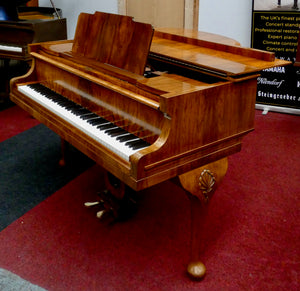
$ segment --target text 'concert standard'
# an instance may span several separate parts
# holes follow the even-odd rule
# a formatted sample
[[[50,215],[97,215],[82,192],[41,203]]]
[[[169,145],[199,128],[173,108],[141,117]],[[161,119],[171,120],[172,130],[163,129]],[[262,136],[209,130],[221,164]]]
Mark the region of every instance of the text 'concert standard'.
[[[275,59],[274,54],[252,49],[242,48],[234,41],[224,37],[195,31],[177,30],[159,30],[154,32],[151,25],[136,22],[130,17],[97,12],[93,14],[82,13],[79,17],[74,40],[43,43],[29,46],[33,63],[31,70],[24,76],[11,80],[11,100],[23,108],[100,165],[121,182],[113,186],[107,178],[107,186],[120,200],[124,195],[124,185],[138,191],[167,180],[171,179],[183,187],[191,200],[192,224],[191,260],[188,266],[188,273],[195,278],[202,278],[205,273],[205,267],[200,260],[200,231],[208,203],[227,170],[227,156],[240,151],[242,138],[253,129],[256,93],[257,77],[262,69],[287,64],[287,62]]]

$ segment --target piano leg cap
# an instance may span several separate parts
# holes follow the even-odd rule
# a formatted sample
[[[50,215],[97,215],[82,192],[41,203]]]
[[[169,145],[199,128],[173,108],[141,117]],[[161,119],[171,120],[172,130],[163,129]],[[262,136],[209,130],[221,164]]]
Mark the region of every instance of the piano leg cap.
[[[59,162],[59,166],[61,167],[65,167],[66,166],[66,162],[65,159],[60,159]]]
[[[194,279],[199,280],[203,279],[206,273],[206,269],[205,265],[201,262],[192,262],[188,264],[187,270],[188,274]]]

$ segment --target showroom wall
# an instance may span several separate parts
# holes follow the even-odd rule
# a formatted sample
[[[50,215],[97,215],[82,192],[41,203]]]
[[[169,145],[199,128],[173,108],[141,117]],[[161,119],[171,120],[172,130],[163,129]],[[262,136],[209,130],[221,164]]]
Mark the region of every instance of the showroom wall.
[[[241,45],[249,47],[251,42],[252,0],[200,0],[199,17],[199,30],[223,35],[234,39],[241,43]]]
[[[240,42],[244,46],[250,46],[251,30],[252,0],[199,0],[199,30],[209,32],[215,33],[230,37]],[[63,10],[63,16],[67,18],[68,30],[68,38],[72,39],[74,35],[77,19],[80,12],[94,13],[96,11],[102,11],[112,13],[118,13],[118,0],[73,0],[69,1],[61,0],[53,0],[55,5]],[[50,1],[48,0],[39,0],[39,6],[51,6]]]
[[[62,9],[63,13],[63,17],[67,18],[67,24],[68,38],[73,39],[76,27],[78,15],[82,12],[93,13],[96,11],[99,11],[111,13],[118,13],[118,1],[116,0],[67,0],[69,1],[63,0],[53,0],[54,5],[58,8]],[[49,0],[39,0],[39,6],[50,7],[52,6]]]

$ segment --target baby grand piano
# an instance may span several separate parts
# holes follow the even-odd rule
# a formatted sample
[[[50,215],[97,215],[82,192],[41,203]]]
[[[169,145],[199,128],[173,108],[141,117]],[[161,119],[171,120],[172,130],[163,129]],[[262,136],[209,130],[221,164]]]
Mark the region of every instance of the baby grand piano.
[[[227,156],[240,151],[242,138],[253,130],[256,93],[256,79],[260,70],[274,66],[287,64],[287,62],[275,59],[272,53],[265,52],[222,43],[225,38],[199,32],[163,30],[153,32],[151,25],[134,22],[130,17],[97,12],[93,14],[80,13],[74,40],[31,45],[32,68],[26,75],[11,80],[11,100],[26,110],[92,159],[121,181],[119,185],[114,185],[107,179],[107,186],[116,197],[123,198],[125,185],[137,191],[170,179],[183,187],[191,200],[192,220],[191,260],[188,266],[188,273],[195,278],[203,278],[206,268],[200,260],[201,250],[201,237],[200,228],[213,193],[227,171]]]

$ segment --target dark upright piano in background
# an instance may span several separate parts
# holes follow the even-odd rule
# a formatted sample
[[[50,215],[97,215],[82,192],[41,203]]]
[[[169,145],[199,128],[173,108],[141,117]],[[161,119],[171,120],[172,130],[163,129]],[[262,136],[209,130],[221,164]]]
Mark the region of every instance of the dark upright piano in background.
[[[93,15],[84,13],[79,15],[74,41],[57,41],[30,46],[33,65],[29,74],[11,80],[11,100],[27,111],[104,168],[107,172],[106,186],[117,199],[125,197],[127,187],[138,191],[170,179],[182,187],[191,199],[192,226],[191,258],[187,272],[196,279],[205,275],[205,267],[201,262],[201,228],[206,210],[213,193],[227,171],[227,157],[241,150],[242,138],[253,130],[258,75],[261,70],[275,66],[287,65],[286,61],[276,60],[273,53],[240,47],[226,38],[196,31],[161,30],[153,32],[152,25],[134,22],[130,17],[97,12]],[[120,180],[110,179],[112,175]]]
[[[58,19],[56,13],[56,9],[61,16],[61,10],[52,8],[40,7],[36,7],[18,6],[20,2],[11,0],[0,0],[0,58],[6,58],[26,61],[30,60],[30,56],[28,52],[27,44],[55,40],[62,40],[67,38],[66,25],[66,19]],[[21,3],[29,1],[27,0],[21,1]]]
[[[8,80],[14,75],[23,74],[25,70],[28,70],[28,64],[25,62],[30,62],[31,58],[28,51],[28,44],[56,40],[62,40],[67,38],[66,19],[61,18],[62,13],[60,9],[54,8],[25,6],[25,4],[30,0],[0,0],[0,60],[1,90],[4,96],[8,95]]]

